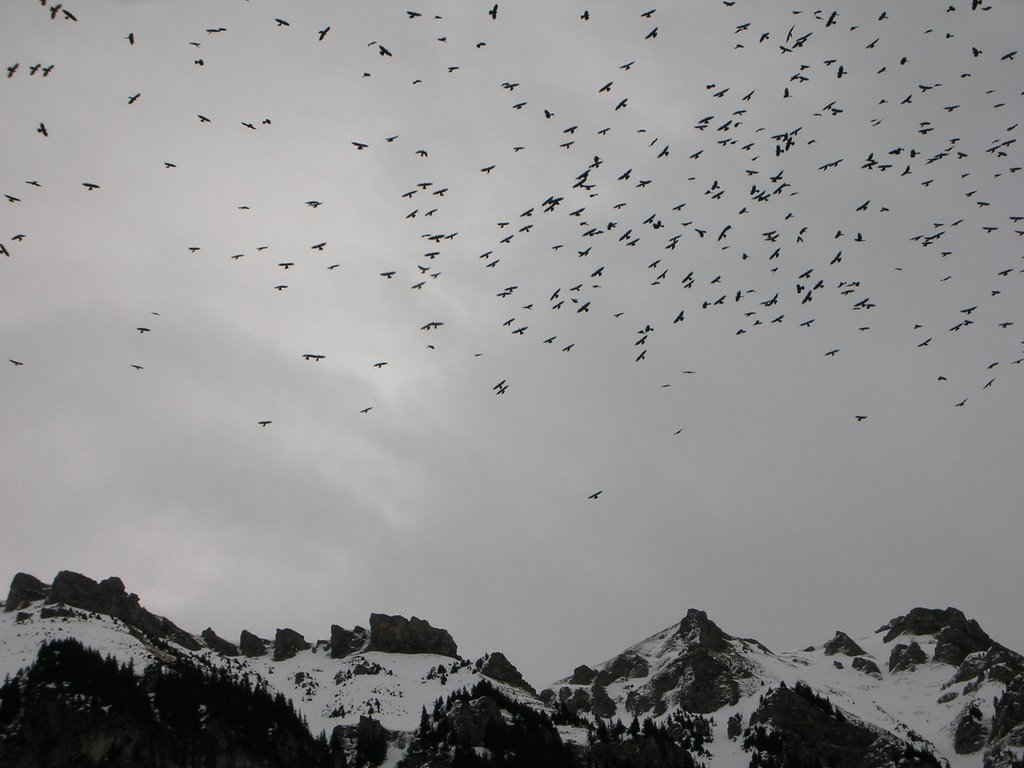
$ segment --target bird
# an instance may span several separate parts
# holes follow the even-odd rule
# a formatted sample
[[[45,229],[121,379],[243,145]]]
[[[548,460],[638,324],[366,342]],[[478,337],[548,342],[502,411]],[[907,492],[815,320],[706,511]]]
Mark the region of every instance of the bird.
[[[262,420],[257,422],[257,424],[261,427],[265,427],[273,423],[272,422],[271,420]]]
[[[318,31],[318,37],[319,41],[323,41],[332,27],[328,26],[323,29]]]
[[[498,5],[496,2],[488,12],[488,15],[493,19],[491,20],[496,20],[498,12]]]
[[[49,136],[48,130],[45,125],[45,124],[41,122],[36,130],[38,134],[39,133],[45,137]]]
[[[603,493],[603,489],[597,491],[593,493],[588,496],[588,499],[593,500],[594,500],[598,499],[601,494]]]
[[[275,18],[275,21],[278,27],[290,26],[289,22],[283,19],[279,18]]]
[[[21,361],[15,360],[13,359],[9,359],[9,362],[13,364],[15,366],[22,366],[25,364]]]

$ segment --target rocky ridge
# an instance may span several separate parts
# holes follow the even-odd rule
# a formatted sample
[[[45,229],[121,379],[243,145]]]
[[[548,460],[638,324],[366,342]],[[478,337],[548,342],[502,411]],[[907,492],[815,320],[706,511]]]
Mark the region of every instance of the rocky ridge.
[[[472,662],[460,657],[452,634],[421,619],[372,613],[368,628],[331,626],[329,640],[310,641],[291,628],[279,628],[271,640],[243,630],[236,645],[209,628],[195,636],[149,611],[114,577],[98,581],[64,570],[49,584],[26,574],[15,575],[0,620],[0,672],[15,678],[14,691],[40,646],[51,639],[79,637],[139,670],[165,667],[204,670],[285,696],[314,733],[326,731],[335,757],[363,741],[408,766],[447,765],[446,733],[467,749],[488,750],[512,737],[494,735],[512,723],[539,729],[537,738],[565,760],[559,738],[578,760],[651,766],[657,753],[715,766],[750,765],[823,765],[868,768],[919,765],[990,768],[1019,768],[1024,760],[1024,657],[992,640],[978,624],[956,609],[915,608],[864,637],[836,631],[830,640],[791,653],[775,653],[756,640],[729,635],[702,611],[691,608],[680,621],[599,664],[579,664],[570,675],[538,693],[502,652],[491,652]],[[4,694],[0,698],[0,742],[17,729],[18,719]]]

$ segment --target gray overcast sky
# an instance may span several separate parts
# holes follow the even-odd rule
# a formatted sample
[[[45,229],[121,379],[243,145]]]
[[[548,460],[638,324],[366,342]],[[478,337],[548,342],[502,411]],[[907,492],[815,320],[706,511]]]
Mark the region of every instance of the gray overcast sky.
[[[201,0],[97,0],[52,12],[33,0],[0,4],[0,131],[0,244],[0,480],[4,508],[0,563],[48,579],[60,568],[122,577],[147,605],[195,632],[212,623],[223,636],[290,626],[313,639],[381,612],[417,615],[451,630],[465,656],[502,649],[537,686],[605,658],[700,606],[728,630],[782,650],[818,641],[838,628],[864,633],[916,605],[961,607],[1004,644],[1024,649],[1021,380],[1024,230],[1020,136],[1024,4],[842,1],[819,9],[780,2],[501,2],[493,20],[486,2],[363,3]]]

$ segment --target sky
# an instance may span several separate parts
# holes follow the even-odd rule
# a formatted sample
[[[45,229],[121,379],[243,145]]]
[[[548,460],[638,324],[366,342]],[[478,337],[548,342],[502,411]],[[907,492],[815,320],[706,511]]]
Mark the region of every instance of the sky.
[[[407,4],[264,0],[108,0],[50,8],[31,0],[0,4],[0,195],[0,487],[3,491],[2,569],[50,579],[60,569],[121,578],[146,606],[196,633],[210,625],[224,637],[291,626],[309,639],[328,638],[331,623],[366,626],[370,612],[418,616],[449,630],[469,659],[499,649],[538,687],[604,659],[701,607],[727,631],[784,651],[828,639],[836,629],[862,635],[915,606],[958,606],[1006,646],[1024,651],[1021,391],[1024,350],[1024,167],[1020,146],[1023,5],[1013,2],[837,2],[820,8],[783,2],[498,2],[438,1]]]

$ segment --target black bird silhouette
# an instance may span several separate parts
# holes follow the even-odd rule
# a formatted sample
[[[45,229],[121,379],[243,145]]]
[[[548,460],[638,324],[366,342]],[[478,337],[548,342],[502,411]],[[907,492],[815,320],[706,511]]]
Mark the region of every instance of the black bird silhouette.
[[[603,493],[603,489],[595,492],[588,496],[588,499],[595,500]]]
[[[323,41],[332,27],[328,26],[318,32],[318,37],[319,41]]]
[[[491,16],[492,20],[496,20],[497,15],[498,11],[498,5],[496,2],[487,14]]]

